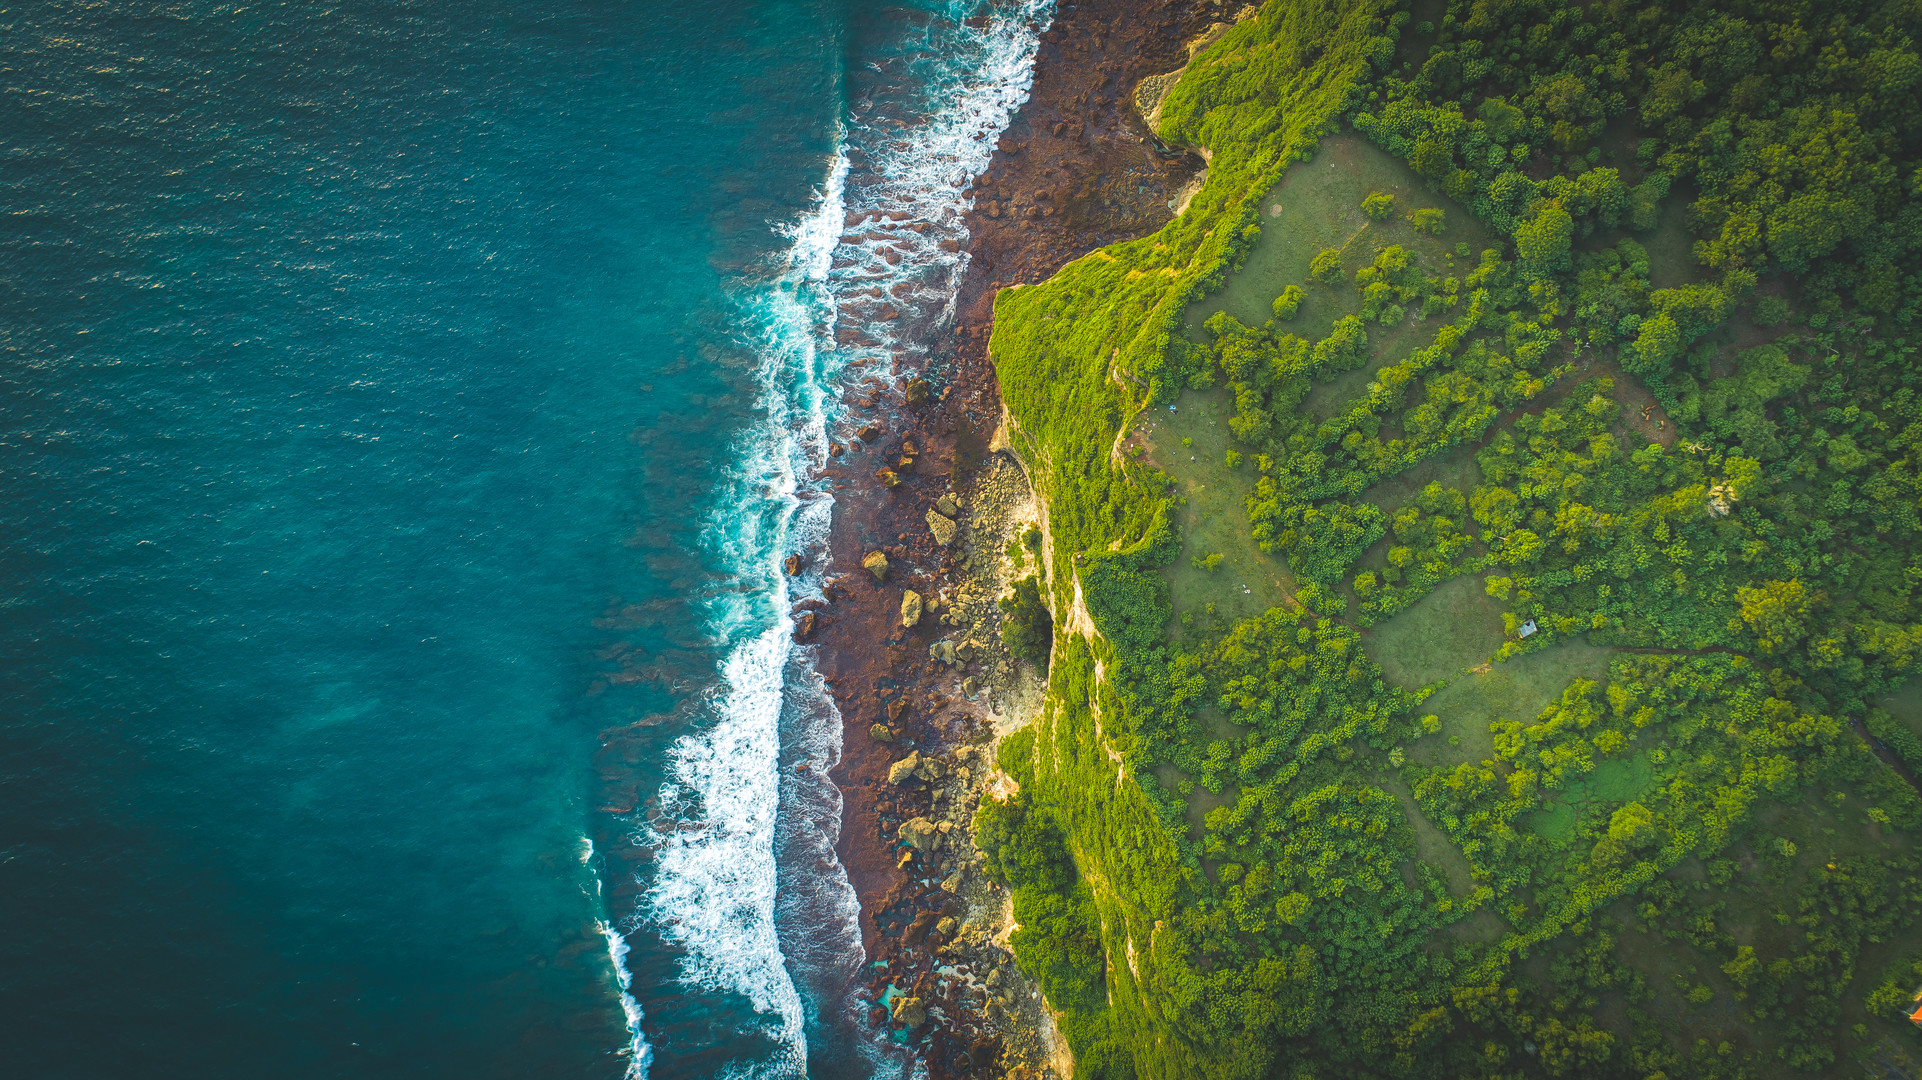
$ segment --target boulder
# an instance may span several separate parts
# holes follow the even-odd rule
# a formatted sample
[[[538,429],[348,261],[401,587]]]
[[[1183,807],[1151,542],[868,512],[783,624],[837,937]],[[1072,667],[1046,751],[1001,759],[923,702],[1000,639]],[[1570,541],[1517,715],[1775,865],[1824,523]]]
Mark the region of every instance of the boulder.
[[[818,618],[815,612],[809,611],[801,614],[796,620],[793,635],[794,640],[798,642],[805,642],[812,637],[818,626]]]
[[[946,766],[937,758],[930,756],[919,756],[919,762],[915,771],[916,775],[925,781],[938,781],[946,775]]]
[[[954,520],[931,509],[926,515],[926,522],[938,544],[947,545],[953,542],[957,531],[957,526]]]
[[[877,471],[876,476],[886,488],[891,488],[898,486],[902,480],[899,475],[894,469],[884,468]]]
[[[905,394],[906,403],[911,407],[917,407],[927,404],[931,397],[931,386],[925,378],[913,378],[906,383]]]
[[[912,751],[907,757],[895,762],[890,766],[888,774],[888,782],[892,785],[899,785],[904,784],[910,779],[915,778],[920,764],[920,756],[918,751]]]
[[[871,573],[877,582],[885,582],[889,569],[889,564],[886,554],[880,551],[874,551],[865,556],[862,562],[863,567]]]
[[[873,443],[884,433],[882,428],[877,425],[869,424],[858,430],[856,437],[865,443]]]
[[[789,576],[798,576],[804,568],[805,562],[802,556],[798,554],[790,554],[783,563],[785,573]]]
[[[920,997],[903,996],[896,999],[893,1006],[893,1020],[908,1029],[912,1029],[921,1025],[927,1019],[927,1008]]]
[[[972,701],[976,698],[980,690],[979,682],[977,678],[970,676],[962,681],[961,688],[962,692],[967,699]]]
[[[901,625],[907,628],[912,628],[916,626],[923,612],[924,604],[922,596],[914,590],[904,590],[900,607]]]
[[[898,836],[901,841],[914,849],[925,853],[934,851],[941,843],[942,835],[934,823],[923,817],[917,817],[903,823],[899,828]]]
[[[958,517],[959,505],[952,493],[945,493],[936,500],[935,509],[944,516],[951,518]]]
[[[894,736],[890,728],[883,724],[877,723],[870,727],[869,734],[874,741],[886,744],[893,741]]]
[[[929,651],[930,657],[951,667],[957,663],[956,647],[952,641],[942,640],[931,644]]]

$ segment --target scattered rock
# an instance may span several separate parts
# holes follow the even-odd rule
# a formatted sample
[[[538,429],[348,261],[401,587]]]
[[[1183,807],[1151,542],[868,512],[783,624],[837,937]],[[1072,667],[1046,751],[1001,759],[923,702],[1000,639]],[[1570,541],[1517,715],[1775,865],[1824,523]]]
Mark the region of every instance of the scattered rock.
[[[924,606],[922,595],[913,590],[904,590],[900,607],[901,625],[907,628],[912,628],[916,626],[923,612]]]
[[[789,576],[798,576],[804,568],[805,564],[803,557],[798,554],[790,554],[783,563],[785,573]]]
[[[899,785],[904,784],[910,779],[916,778],[921,759],[918,751],[912,751],[907,757],[895,762],[890,766],[888,774],[888,782],[892,785]]]
[[[885,582],[889,569],[889,564],[886,554],[880,551],[874,551],[865,556],[862,562],[863,567],[871,573],[877,582]]]
[[[948,545],[954,540],[958,527],[953,519],[931,509],[926,515],[925,519],[937,543],[943,545]]]
[[[950,518],[957,517],[959,510],[959,504],[952,493],[945,493],[936,500],[935,509],[941,514]]]
[[[876,723],[870,727],[869,732],[871,738],[875,741],[886,744],[892,742],[894,738],[892,730],[884,724]]]

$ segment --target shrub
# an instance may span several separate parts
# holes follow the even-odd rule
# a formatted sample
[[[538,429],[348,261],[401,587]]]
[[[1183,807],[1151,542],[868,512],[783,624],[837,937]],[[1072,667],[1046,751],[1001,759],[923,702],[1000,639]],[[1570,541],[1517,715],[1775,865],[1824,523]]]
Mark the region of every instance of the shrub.
[[[1297,315],[1303,294],[1300,285],[1290,285],[1273,301],[1272,310],[1274,317],[1279,320],[1286,321],[1294,319]]]
[[[1318,252],[1310,262],[1310,275],[1313,280],[1325,284],[1332,284],[1340,280],[1342,273],[1340,249],[1330,248]]]
[[[1012,594],[999,600],[999,605],[1005,614],[1002,632],[1004,642],[1011,654],[1045,669],[1052,646],[1052,617],[1041,597],[1038,578],[1032,575],[1016,582]]]
[[[1364,214],[1370,221],[1381,221],[1386,219],[1392,214],[1395,197],[1391,194],[1386,193],[1374,192],[1365,197],[1361,205]]]

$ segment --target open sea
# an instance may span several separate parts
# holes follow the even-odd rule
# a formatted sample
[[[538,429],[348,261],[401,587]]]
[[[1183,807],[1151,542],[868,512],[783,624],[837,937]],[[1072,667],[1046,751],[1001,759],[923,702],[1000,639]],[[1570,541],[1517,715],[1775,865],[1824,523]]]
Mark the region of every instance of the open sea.
[[[863,1023],[854,899],[833,853],[840,796],[821,776],[840,754],[840,721],[791,632],[790,605],[820,589],[818,565],[790,580],[781,559],[822,553],[834,493],[817,477],[846,385],[915,369],[947,322],[964,260],[967,190],[1026,91],[1048,0],[638,0],[268,3],[151,0],[44,0],[0,8],[0,1055],[5,1075],[27,1078],[908,1076],[913,1055]]]

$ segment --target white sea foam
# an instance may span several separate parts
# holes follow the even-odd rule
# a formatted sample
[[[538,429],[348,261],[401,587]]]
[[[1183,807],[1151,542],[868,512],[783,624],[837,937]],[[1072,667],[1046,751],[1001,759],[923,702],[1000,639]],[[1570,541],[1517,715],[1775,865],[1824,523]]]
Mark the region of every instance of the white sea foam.
[[[961,3],[900,58],[916,91],[904,114],[884,123],[871,100],[856,104],[813,212],[783,230],[790,243],[773,279],[741,300],[746,345],[759,358],[754,381],[766,420],[731,450],[734,462],[703,538],[715,563],[734,568],[739,584],[710,600],[710,623],[727,646],[718,684],[694,710],[697,722],[669,748],[668,775],[644,838],[657,853],[640,914],[681,951],[680,980],[693,987],[744,996],[778,1050],[766,1060],[736,1062],[726,1076],[804,1076],[807,1065],[807,1010],[793,972],[812,986],[855,985],[859,962],[858,901],[833,853],[842,805],[826,773],[841,757],[841,717],[810,664],[813,649],[792,644],[791,588],[818,594],[834,502],[819,474],[828,460],[828,427],[840,419],[836,385],[874,370],[874,361],[925,350],[900,330],[950,318],[965,259],[967,185],[986,167],[996,138],[1027,95],[1039,30],[1045,29],[1050,2],[1002,0],[981,30],[961,25],[976,3]],[[812,569],[798,582],[782,573],[781,559],[801,551]],[[638,1002],[629,1013],[639,1068],[645,1051]],[[837,342],[837,330],[850,327],[863,338]],[[894,305],[898,319],[885,319],[877,303]],[[907,213],[907,220],[875,220],[882,213]],[[794,879],[777,888],[784,864]],[[810,769],[782,768],[783,756]]]
[[[630,1037],[628,1050],[629,1064],[625,1074],[626,1080],[646,1080],[652,1057],[652,1050],[642,1034],[644,1015],[641,1005],[632,992],[632,976],[625,962],[629,947],[624,937],[612,926],[602,922],[597,924],[608,945],[609,957],[620,988],[620,999]],[[587,847],[591,855],[592,846],[590,841]]]
[[[775,833],[780,809],[780,763],[787,666],[792,652],[789,583],[779,563],[787,551],[824,548],[830,507],[827,497],[801,489],[801,480],[825,461],[825,389],[817,340],[831,301],[824,289],[847,168],[846,155],[838,153],[816,210],[791,230],[785,272],[743,304],[760,362],[754,379],[767,420],[734,449],[734,467],[703,542],[724,564],[736,567],[741,586],[711,600],[710,622],[731,645],[714,691],[701,710],[706,721],[674,743],[669,752],[669,783],[663,786],[649,837],[658,854],[645,909],[664,937],[682,947],[681,979],[694,987],[741,994],[766,1021],[763,1033],[780,1049],[770,1060],[738,1063],[737,1076],[798,1076],[806,1072],[805,1012],[777,938]]]
[[[1015,0],[993,6],[986,27],[970,31],[959,24],[977,4],[952,2],[948,20],[931,24],[929,39],[900,59],[901,77],[922,85],[927,109],[904,119],[867,98],[855,103],[849,139],[865,163],[856,182],[849,184],[844,235],[833,256],[832,287],[839,301],[837,326],[846,364],[879,368],[873,374],[891,380],[903,365],[919,367],[931,333],[953,322],[955,298],[967,264],[965,214],[972,204],[971,184],[988,166],[998,138],[1029,94],[1039,35],[1051,22],[1053,0]]]

